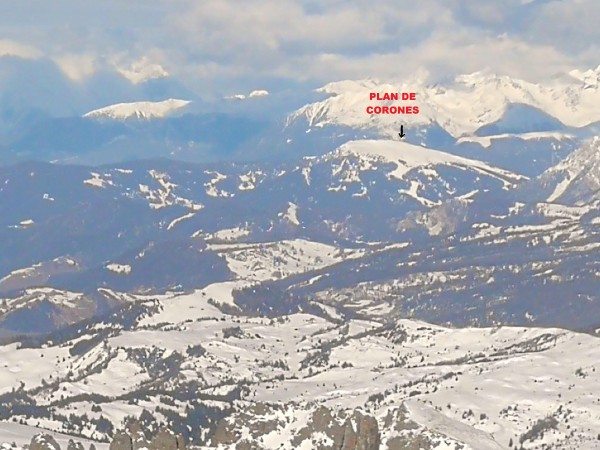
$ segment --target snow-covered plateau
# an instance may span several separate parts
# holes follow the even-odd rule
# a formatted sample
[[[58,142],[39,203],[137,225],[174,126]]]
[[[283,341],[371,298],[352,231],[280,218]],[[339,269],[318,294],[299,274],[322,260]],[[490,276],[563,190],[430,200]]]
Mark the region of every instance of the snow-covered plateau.
[[[137,313],[133,322],[121,317],[89,325],[64,338],[37,346],[9,344],[0,347],[3,365],[0,369],[3,403],[11,417],[0,428],[0,439],[22,441],[41,429],[103,441],[130,418],[139,417],[151,428],[162,422],[185,434],[188,440],[206,448],[262,448],[266,449],[341,448],[339,430],[348,421],[363,424],[354,430],[356,440],[370,443],[368,449],[507,449],[510,441],[529,449],[596,449],[600,408],[600,356],[597,336],[550,328],[503,327],[453,329],[414,320],[389,321],[365,309],[352,317],[332,306],[315,302],[313,311],[273,317],[252,317],[227,314],[217,306],[230,287],[216,285],[190,293],[135,298]]]

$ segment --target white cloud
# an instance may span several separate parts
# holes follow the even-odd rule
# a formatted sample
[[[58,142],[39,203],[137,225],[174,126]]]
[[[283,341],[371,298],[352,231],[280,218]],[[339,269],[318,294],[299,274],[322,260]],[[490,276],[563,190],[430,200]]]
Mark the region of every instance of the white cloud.
[[[435,76],[450,76],[484,68],[532,80],[574,67],[598,66],[600,1],[594,0],[503,0],[484,2],[469,0],[216,0],[134,0],[128,3],[108,0],[109,14],[97,0],[84,3],[67,0],[53,18],[53,8],[47,7],[33,19],[30,12],[35,0],[23,0],[25,6],[14,6],[5,24],[0,20],[0,31],[16,41],[0,41],[0,54],[16,54],[22,57],[39,57],[41,53],[57,62],[65,74],[74,80],[80,80],[103,68],[117,69],[131,81],[166,72],[186,79],[191,87],[229,92],[264,84],[263,80],[282,79],[292,82],[322,83],[342,78],[383,77],[404,77],[424,67]],[[76,13],[79,19],[65,26],[61,15]],[[29,27],[16,28],[8,23],[27,23]]]
[[[522,33],[529,41],[542,42],[560,49],[567,54],[578,54],[586,51],[600,41],[600,28],[598,22],[600,18],[600,3],[596,0],[567,0],[563,1],[554,1],[540,6],[537,13],[533,16],[528,28]]]
[[[371,51],[373,46],[411,41],[411,35],[421,27],[426,27],[450,21],[449,13],[434,1],[424,0],[420,3],[430,5],[427,9],[422,7],[406,9],[412,2],[385,1],[373,2],[360,0],[353,2],[326,1],[319,3],[322,9],[318,12],[308,12],[303,1],[285,0],[247,0],[243,2],[228,0],[206,0],[202,2],[190,2],[190,10],[172,17],[171,21],[174,31],[183,33],[183,38],[194,45],[193,49],[201,55],[224,59],[228,57],[260,58],[265,55],[286,57],[304,53],[349,52]]]
[[[70,79],[78,82],[94,74],[97,70],[98,64],[96,56],[92,54],[64,54],[54,58],[55,62],[64,74]]]
[[[492,2],[474,2],[470,0],[424,0],[417,2],[405,0],[356,0],[352,1],[326,0],[315,2],[304,0],[206,0],[202,2],[187,1],[188,9],[169,18],[171,25],[179,34],[179,38],[190,47],[190,60],[197,65],[196,73],[202,76],[240,77],[245,76],[282,77],[300,81],[307,80],[329,81],[335,79],[374,76],[405,76],[424,67],[436,75],[451,75],[473,71],[488,67],[495,71],[528,79],[538,79],[580,64],[584,58],[563,51],[565,45],[559,45],[551,39],[551,33],[541,29],[531,35],[529,19],[555,14],[575,2],[581,8],[591,0],[574,0],[570,2],[507,0]],[[553,38],[571,40],[577,26],[577,14],[569,14],[569,25],[563,25],[570,35]],[[590,21],[589,32],[597,32],[590,19],[585,20]],[[591,17],[600,17],[600,2],[597,13]],[[588,41],[586,48],[588,56],[591,45]]]
[[[32,46],[14,41],[10,40],[2,39],[0,42],[0,56],[13,56],[22,58],[27,59],[34,59],[38,58],[42,56],[42,52],[36,48]]]
[[[533,44],[508,36],[488,36],[480,34],[473,40],[473,34],[465,30],[464,32],[442,33],[436,33],[416,47],[403,51],[403,58],[419,66],[427,67],[438,76],[450,74],[468,73],[487,68],[499,73],[532,80],[546,79],[555,74],[573,67],[574,61],[551,46],[542,44]]]
[[[117,67],[117,71],[123,76],[133,83],[136,84],[142,83],[149,80],[168,77],[169,75],[162,65],[152,61],[148,56],[144,56],[134,61],[126,67]]]

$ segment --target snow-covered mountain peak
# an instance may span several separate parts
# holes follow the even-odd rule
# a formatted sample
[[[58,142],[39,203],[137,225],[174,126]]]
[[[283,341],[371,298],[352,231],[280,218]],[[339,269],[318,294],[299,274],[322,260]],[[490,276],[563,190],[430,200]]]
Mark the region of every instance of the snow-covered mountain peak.
[[[555,166],[547,170],[540,178],[544,185],[553,185],[554,189],[548,198],[548,202],[571,203],[581,206],[600,199],[600,137],[595,137]]]
[[[491,69],[487,68],[467,74],[460,74],[455,77],[455,82],[467,85],[477,85],[488,82],[492,80],[496,80],[501,77],[497,73],[492,71]]]
[[[88,112],[82,117],[98,119],[112,119],[116,120],[137,119],[154,119],[166,117],[183,108],[188,105],[190,101],[178,99],[167,99],[167,100],[156,102],[147,101],[127,103],[121,103],[112,105]]]
[[[337,95],[352,92],[357,92],[365,90],[371,90],[377,88],[381,89],[386,86],[386,83],[376,79],[368,78],[369,79],[357,80],[345,80],[328,83],[320,88],[316,89],[316,92],[333,95]],[[392,84],[387,84],[388,87],[393,87]]]
[[[555,78],[539,84],[496,74],[488,70],[458,76],[449,84],[426,84],[421,78],[411,81],[348,80],[330,83],[317,90],[330,96],[326,99],[306,105],[289,116],[288,124],[300,119],[305,119],[310,127],[322,127],[334,125],[374,131],[382,136],[390,137],[395,136],[400,122],[411,127],[436,123],[454,137],[472,135],[483,126],[492,124],[502,119],[511,105],[524,105],[539,111],[539,115],[549,116],[568,126],[583,127],[600,120],[600,112],[596,106],[600,101],[600,72],[596,69],[585,72],[574,71],[567,77]],[[406,105],[413,104],[419,107],[419,114],[368,114],[366,108],[370,105]],[[373,93],[412,92],[417,93],[415,102],[371,101],[368,94]]]
[[[472,134],[482,126],[500,119],[509,102],[522,99],[508,92],[498,92],[496,84],[493,79],[474,74],[459,79],[451,86],[400,83],[394,82],[381,82],[372,79],[331,83],[324,86],[318,91],[332,95],[325,100],[307,105],[297,111],[290,116],[288,123],[304,117],[310,126],[324,127],[330,124],[362,129],[372,129],[382,136],[390,137],[395,136],[400,123],[412,126],[419,126],[437,123],[453,136],[458,137]],[[369,115],[365,109],[370,105],[403,105],[401,104],[419,106],[419,114],[393,114]],[[369,95],[374,92],[382,93],[391,92],[415,92],[417,100],[412,102],[372,102]]]
[[[594,69],[584,70],[586,71],[575,69],[569,72],[569,75],[576,79],[581,81],[587,85],[597,87],[600,80],[600,65]]]
[[[399,122],[414,124],[426,124],[430,122],[429,114],[423,111],[422,114],[401,116],[397,115],[370,115],[366,113],[366,106],[375,103],[368,99],[371,92],[414,92],[414,87],[402,84],[397,84],[390,82],[381,82],[371,79],[353,81],[349,80],[331,83],[322,87],[317,91],[331,95],[327,99],[307,105],[288,116],[288,125],[297,120],[303,118],[308,122],[309,126],[322,127],[330,125],[338,125],[362,129],[375,129],[385,136],[391,137],[395,135]],[[389,105],[398,103],[390,102],[378,102],[374,104],[385,104]],[[416,95],[419,99],[422,90]]]

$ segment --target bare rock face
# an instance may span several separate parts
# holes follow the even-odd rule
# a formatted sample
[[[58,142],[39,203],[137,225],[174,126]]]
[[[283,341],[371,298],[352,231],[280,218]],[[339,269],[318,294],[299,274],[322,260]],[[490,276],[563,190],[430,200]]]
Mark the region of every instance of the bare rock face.
[[[110,442],[109,450],[133,450],[133,441],[130,435],[123,432],[119,432],[115,434],[115,435],[111,443]]]
[[[151,441],[148,448],[151,450],[184,450],[186,447],[184,439],[182,435],[177,435],[171,431],[165,428],[161,428]]]
[[[61,450],[60,446],[52,436],[48,434],[38,434],[33,437],[29,446],[29,450]]]
[[[177,450],[177,443],[175,435],[171,433],[161,431],[152,439],[148,446],[149,450]]]
[[[150,444],[142,434],[138,434],[133,436],[132,437],[133,450],[144,450],[148,449]]]
[[[309,414],[308,420],[294,427],[294,415],[280,405],[255,404],[218,423],[216,430],[211,439],[211,444],[216,447],[222,446],[239,450],[256,450],[264,448],[261,444],[265,436],[273,432],[280,432],[288,437],[290,445],[294,448],[313,448],[321,450],[379,450],[380,444],[380,437],[378,424],[376,419],[357,410],[336,411],[324,406],[318,407],[311,411],[303,411],[301,415]],[[242,437],[241,429],[247,437]]]
[[[186,445],[184,437],[176,434],[166,428],[162,428],[152,439],[148,440],[145,436],[140,427],[136,426],[128,426],[127,432],[120,432],[116,433],[110,445],[110,450],[136,450],[140,449],[151,450],[186,450]]]
[[[373,416],[364,415],[359,411],[355,411],[350,422],[346,427],[350,424],[352,432],[354,429],[353,424],[356,425],[355,440],[354,446],[346,445],[345,442],[341,450],[378,450],[380,445],[380,438],[377,420]]]
[[[343,443],[354,440],[355,436],[350,423],[344,423],[343,418],[337,416],[328,408],[321,406],[314,410],[311,418],[307,426],[299,430],[292,441],[293,445],[299,447],[303,442],[308,440],[317,445],[312,438],[316,435],[327,436],[328,439],[318,443],[319,447],[325,450],[341,450]]]
[[[147,449],[150,446],[148,437],[146,434],[147,432],[139,421],[133,420],[128,422],[125,428],[125,433],[131,441],[132,449],[135,450]]]
[[[76,442],[71,439],[68,441],[67,450],[86,450],[81,442]]]
[[[433,448],[433,444],[429,438],[422,434],[417,424],[408,418],[408,412],[405,406],[401,405],[400,407],[390,410],[384,419],[382,426],[387,430],[395,435],[386,442],[383,447],[386,450],[429,450]]]
[[[177,444],[177,449],[180,450],[187,450],[187,446],[186,441],[183,435],[179,434],[177,436],[176,434]]]
[[[345,419],[341,428],[341,437],[339,432],[340,428],[338,420],[344,417],[344,413],[340,413],[337,417],[331,417],[333,420],[328,423],[324,423],[325,427],[319,432],[327,434],[332,441],[330,445],[333,450],[379,450],[380,438],[379,433],[378,424],[375,418],[371,416],[365,415],[356,409],[349,415]],[[323,413],[322,407],[320,408],[314,413]]]
[[[276,417],[278,412],[283,412],[283,407],[279,405],[268,405],[260,403],[250,405],[242,411],[241,411],[231,420],[225,419],[219,422],[211,439],[211,443],[214,447],[219,445],[238,450],[256,450],[259,441],[261,437],[275,430],[282,425]],[[246,429],[250,436],[250,441],[243,441],[240,430],[246,425],[250,425]]]

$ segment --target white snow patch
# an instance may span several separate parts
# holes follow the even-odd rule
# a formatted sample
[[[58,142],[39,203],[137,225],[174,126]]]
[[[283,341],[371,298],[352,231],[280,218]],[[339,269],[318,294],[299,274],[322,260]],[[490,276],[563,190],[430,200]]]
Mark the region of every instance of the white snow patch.
[[[114,263],[110,263],[106,265],[106,269],[107,269],[115,273],[122,274],[130,274],[132,269],[130,265],[118,264]]]
[[[492,144],[494,140],[499,140],[503,139],[516,138],[524,140],[530,140],[553,139],[561,141],[575,138],[576,137],[568,133],[543,131],[544,132],[532,132],[516,134],[509,133],[487,136],[462,136],[457,140],[457,144],[466,143],[476,143],[485,148],[489,148]]]
[[[297,205],[291,202],[288,202],[288,208],[285,213],[281,213],[278,215],[292,224],[297,226],[301,225],[297,215],[298,209]]]
[[[83,183],[91,186],[101,188],[105,188],[109,185],[113,185],[113,182],[110,180],[103,179],[101,175],[100,174],[95,172],[91,172],[90,175],[91,173],[92,178],[84,180]]]
[[[211,234],[206,234],[206,241],[236,241],[241,238],[250,235],[250,231],[246,228],[240,227],[229,228],[220,230]]]
[[[182,221],[191,218],[195,216],[195,212],[191,212],[184,215],[173,220],[168,224],[167,229],[168,230],[170,230],[176,225]]]
[[[224,190],[219,190],[216,186],[218,183],[227,179],[227,176],[220,173],[216,171],[205,171],[205,174],[214,176],[208,183],[204,183],[206,190],[206,194],[212,197],[233,197],[235,194],[228,192]]]
[[[215,251],[226,258],[229,269],[238,275],[240,279],[259,281],[284,278],[291,275],[315,270],[335,264],[343,260],[360,257],[364,254],[364,250],[355,250],[343,249],[320,243],[300,239],[275,242],[225,245],[213,244],[209,245],[210,249]]]
[[[411,419],[428,428],[464,443],[477,450],[502,450],[505,448],[494,440],[491,435],[459,421],[448,417],[429,406],[417,400],[409,400],[405,404],[409,410]]]

